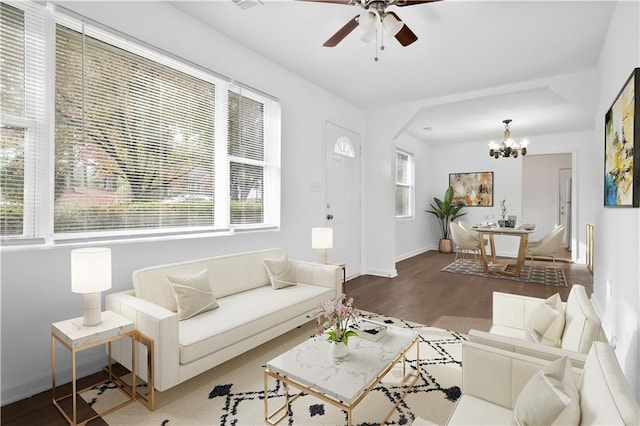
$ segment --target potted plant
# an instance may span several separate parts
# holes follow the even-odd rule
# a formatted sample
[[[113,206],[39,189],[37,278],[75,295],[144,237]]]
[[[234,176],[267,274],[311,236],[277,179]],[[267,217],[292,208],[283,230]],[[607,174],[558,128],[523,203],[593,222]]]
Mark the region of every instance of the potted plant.
[[[450,185],[445,192],[443,201],[436,197],[434,197],[435,204],[430,204],[431,210],[426,210],[426,212],[433,214],[439,221],[442,237],[439,241],[438,251],[442,253],[453,253],[453,245],[450,236],[450,222],[466,214],[466,212],[460,212],[464,205],[456,205],[452,204],[453,196],[453,189]]]

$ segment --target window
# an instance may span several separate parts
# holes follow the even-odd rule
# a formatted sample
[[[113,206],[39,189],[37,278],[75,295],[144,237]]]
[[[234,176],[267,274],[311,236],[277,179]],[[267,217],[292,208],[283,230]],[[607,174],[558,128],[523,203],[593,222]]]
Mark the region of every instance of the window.
[[[396,208],[395,210],[396,218],[409,218],[414,216],[414,162],[413,155],[397,149],[396,154]]]
[[[37,161],[41,155],[46,128],[44,106],[44,22],[42,14],[37,12],[37,6],[26,2],[19,7],[0,2],[0,235],[12,238],[35,238],[38,232],[37,209],[39,193],[36,180]]]
[[[83,238],[143,234],[199,232],[233,228],[279,226],[279,186],[280,110],[277,100],[208,71],[132,41],[92,24],[57,14],[53,17],[40,6],[35,6],[43,24],[38,28],[29,23],[29,15],[24,6],[32,2],[16,2],[15,6],[2,2],[0,11],[2,114],[0,133],[0,229],[2,238],[23,237]],[[53,21],[52,57],[54,65],[50,75],[39,75],[40,81],[54,81],[52,108],[36,117],[32,93],[38,93],[44,106],[44,84],[34,79],[30,63],[44,64],[48,53],[32,49],[30,39],[39,39],[44,47],[46,19]],[[38,136],[38,129],[47,129],[45,117],[51,118],[51,139],[45,132]],[[54,159],[49,165],[48,151]]]

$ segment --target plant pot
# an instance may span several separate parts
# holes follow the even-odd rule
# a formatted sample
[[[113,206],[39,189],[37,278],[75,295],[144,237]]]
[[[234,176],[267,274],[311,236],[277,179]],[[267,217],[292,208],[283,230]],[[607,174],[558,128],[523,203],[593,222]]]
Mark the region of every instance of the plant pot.
[[[453,244],[451,239],[439,239],[438,251],[442,253],[452,253],[453,251]]]
[[[330,354],[333,358],[338,360],[343,358],[348,355],[349,351],[348,347],[345,343],[341,342],[330,342],[329,349]]]

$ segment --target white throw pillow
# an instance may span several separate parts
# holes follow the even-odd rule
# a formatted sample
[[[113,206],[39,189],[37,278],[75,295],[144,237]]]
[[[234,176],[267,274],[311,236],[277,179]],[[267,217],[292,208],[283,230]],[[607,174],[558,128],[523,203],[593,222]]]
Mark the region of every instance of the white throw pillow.
[[[187,319],[204,312],[217,308],[218,304],[213,295],[209,282],[208,273],[206,269],[195,275],[182,277],[174,276],[167,276],[177,304],[177,312],[179,320]]]
[[[273,289],[280,289],[288,286],[292,286],[296,285],[295,278],[295,271],[291,268],[288,260],[286,256],[275,259],[264,259],[263,262],[271,283]]]
[[[547,365],[534,375],[524,387],[517,399],[514,408],[514,420],[517,425],[578,425],[581,417],[579,395],[570,362],[566,356]]]
[[[560,295],[557,293],[547,299],[537,307],[528,320],[526,326],[526,338],[530,341],[551,346],[559,346],[564,329],[565,321],[565,314]]]

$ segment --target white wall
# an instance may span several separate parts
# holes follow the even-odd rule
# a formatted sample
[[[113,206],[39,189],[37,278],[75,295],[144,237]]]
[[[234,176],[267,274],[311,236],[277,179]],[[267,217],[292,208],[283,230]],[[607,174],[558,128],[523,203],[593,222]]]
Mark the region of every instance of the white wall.
[[[325,196],[323,187],[320,192],[310,190],[313,182],[324,182],[325,121],[332,121],[362,135],[365,144],[366,124],[364,112],[289,72],[206,27],[164,2],[95,2],[83,3],[69,2],[66,7],[115,29],[280,98],[282,109],[282,174],[281,229],[276,231],[250,232],[229,236],[122,242],[103,244],[112,248],[113,292],[131,288],[131,272],[140,267],[198,257],[275,247],[287,247],[291,258],[313,261],[316,257],[310,245],[310,228],[323,222]],[[86,244],[50,245],[16,248],[2,247],[1,269],[2,385],[2,405],[50,388],[50,323],[81,315],[82,297],[70,291],[70,250]],[[78,357],[80,374],[91,373],[105,364],[103,350],[89,350]],[[59,351],[59,357],[66,356],[65,351]]]
[[[600,55],[598,67],[599,91],[597,113],[595,118],[596,136],[593,142],[592,173],[598,177],[592,181],[598,185],[597,212],[595,222],[594,283],[593,302],[603,319],[603,325],[610,340],[616,342],[616,354],[637,398],[640,399],[639,343],[640,315],[640,272],[639,268],[640,250],[640,208],[603,208],[603,194],[604,116],[633,69],[640,66],[640,2],[618,2]]]
[[[426,251],[431,248],[428,243],[428,237],[430,233],[429,224],[430,215],[424,211],[432,200],[429,196],[430,176],[429,168],[422,165],[429,163],[431,149],[429,145],[403,132],[396,140],[396,147],[412,154],[416,165],[421,165],[415,168],[415,213],[413,218],[405,219],[396,219],[396,237],[395,254],[396,260],[405,259]]]

